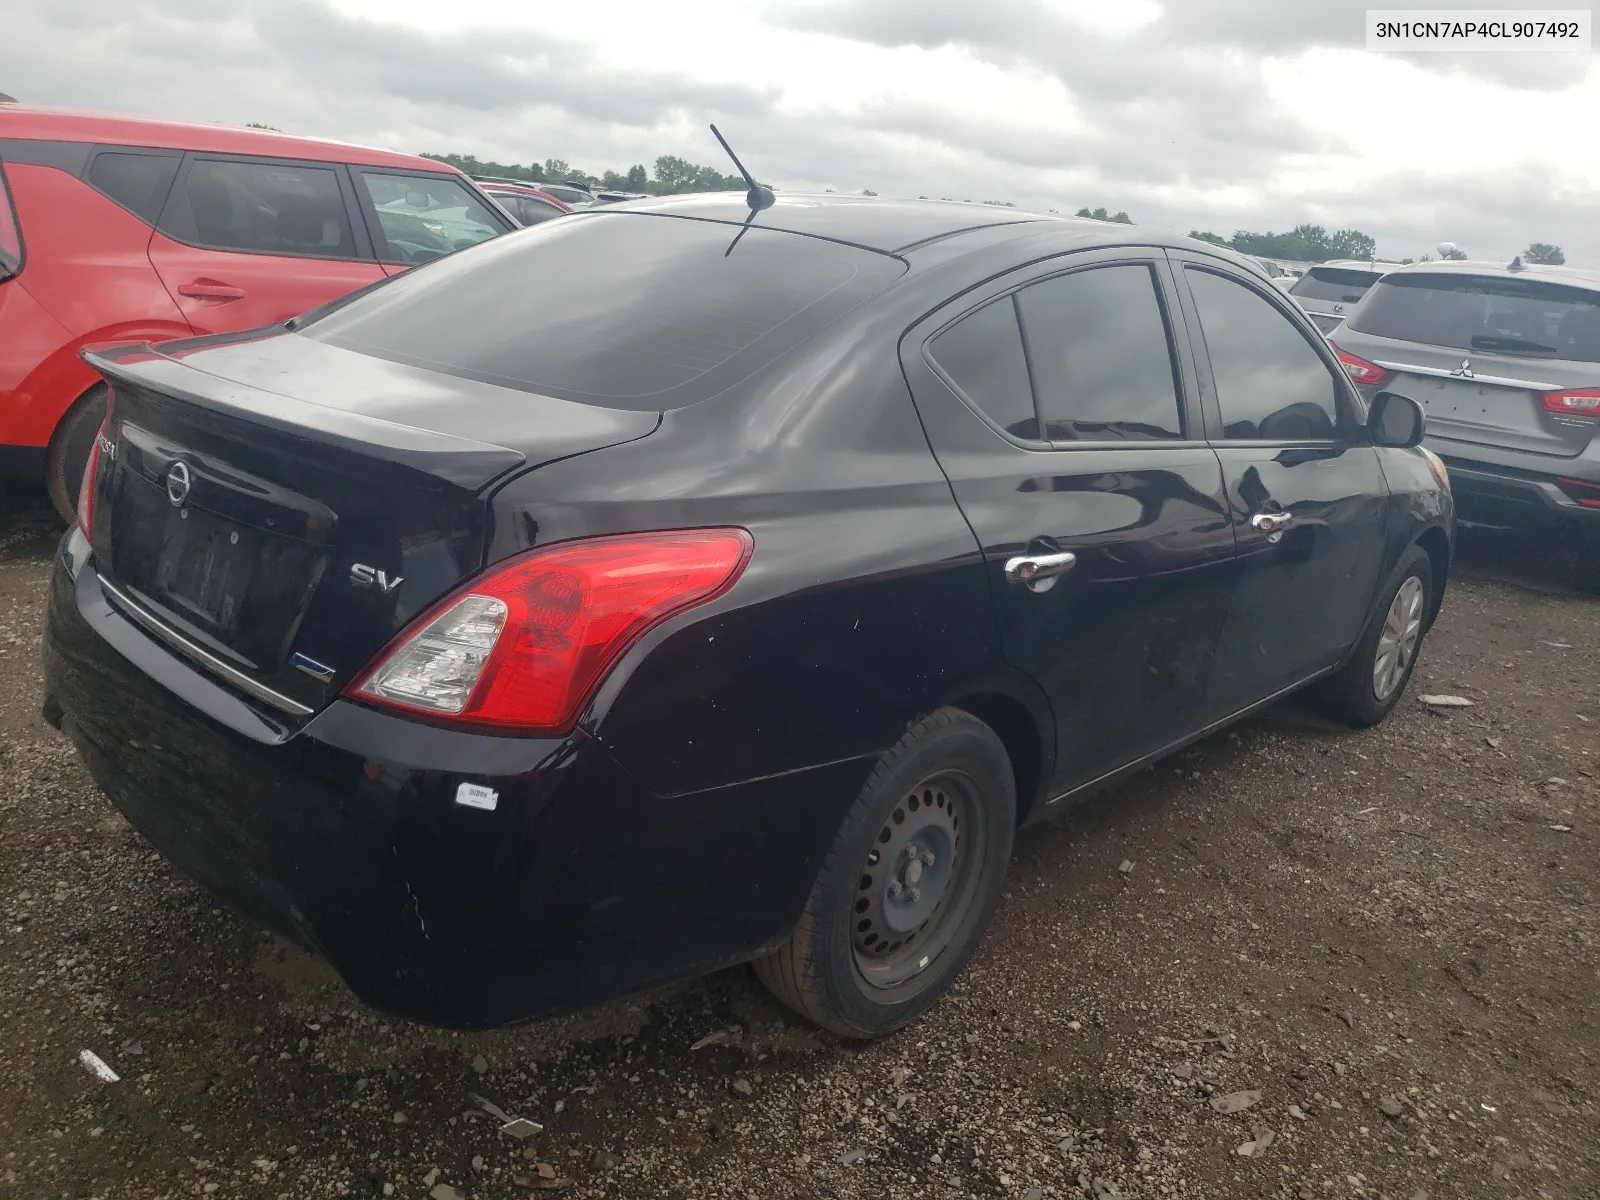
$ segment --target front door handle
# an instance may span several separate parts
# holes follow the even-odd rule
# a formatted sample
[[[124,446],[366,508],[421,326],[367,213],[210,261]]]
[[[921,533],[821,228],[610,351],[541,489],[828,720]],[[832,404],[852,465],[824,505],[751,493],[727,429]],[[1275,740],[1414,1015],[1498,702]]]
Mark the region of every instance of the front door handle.
[[[243,299],[246,293],[240,288],[210,279],[198,279],[188,283],[179,285],[176,290],[182,295],[191,298],[220,301],[229,301]]]
[[[1053,587],[1058,577],[1073,568],[1076,563],[1076,556],[1070,551],[1044,554],[1018,555],[1007,560],[1004,569],[1006,579],[1010,582],[1022,584],[1035,593],[1045,593]]]

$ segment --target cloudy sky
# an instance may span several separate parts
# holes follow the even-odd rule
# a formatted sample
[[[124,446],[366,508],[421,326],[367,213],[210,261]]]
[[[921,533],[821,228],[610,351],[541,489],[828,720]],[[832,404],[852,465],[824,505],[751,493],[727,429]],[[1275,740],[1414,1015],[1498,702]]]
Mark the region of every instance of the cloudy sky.
[[[1593,130],[1600,107],[1600,58],[1592,54],[1371,55],[1364,50],[1363,3],[1317,0],[616,0],[557,4],[507,0],[9,0],[0,52],[0,90],[26,100],[246,123],[409,150],[456,151],[505,162],[561,157],[594,174],[671,153],[723,168],[705,123],[717,121],[759,177],[780,187],[1013,201],[1025,207],[1126,209],[1142,224],[1174,229],[1280,230],[1304,221],[1371,232],[1385,257],[1416,256],[1448,237],[1478,257],[1507,258],[1533,240],[1558,242],[1572,261],[1600,265],[1600,161]]]

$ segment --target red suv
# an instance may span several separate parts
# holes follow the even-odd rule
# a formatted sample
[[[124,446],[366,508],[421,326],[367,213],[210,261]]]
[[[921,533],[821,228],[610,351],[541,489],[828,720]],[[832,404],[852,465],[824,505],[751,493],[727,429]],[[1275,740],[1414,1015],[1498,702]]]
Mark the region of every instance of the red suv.
[[[104,415],[104,386],[77,353],[87,343],[168,339],[237,331],[276,323],[405,269],[510,230],[514,222],[456,169],[420,157],[268,132],[42,108],[0,103],[0,474],[43,480],[57,509],[70,521],[88,449]]]

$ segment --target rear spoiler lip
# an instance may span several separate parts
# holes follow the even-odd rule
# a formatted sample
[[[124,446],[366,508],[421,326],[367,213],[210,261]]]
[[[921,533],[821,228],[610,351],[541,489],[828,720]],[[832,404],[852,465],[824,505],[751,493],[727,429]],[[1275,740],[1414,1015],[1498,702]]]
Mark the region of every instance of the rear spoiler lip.
[[[148,341],[129,344],[84,346],[79,357],[113,384],[118,382],[163,394],[206,408],[241,416],[289,434],[306,437],[425,473],[453,486],[477,492],[527,464],[526,455],[514,449],[325,406],[219,376],[169,357]],[[197,338],[180,343],[192,349]],[[225,335],[233,342],[240,340],[237,335]],[[274,326],[264,336],[280,332]]]

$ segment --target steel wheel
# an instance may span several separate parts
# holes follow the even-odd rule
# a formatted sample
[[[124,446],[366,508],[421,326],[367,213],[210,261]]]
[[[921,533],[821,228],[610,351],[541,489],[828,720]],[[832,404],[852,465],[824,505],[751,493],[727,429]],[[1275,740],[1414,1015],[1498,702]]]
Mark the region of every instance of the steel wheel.
[[[857,897],[853,907],[852,943],[856,968],[870,987],[891,989],[922,973],[947,948],[973,902],[987,834],[981,805],[977,802],[974,782],[963,773],[944,772],[928,777],[905,794],[884,823],[861,869]]]
[[[1380,701],[1387,699],[1405,678],[1420,639],[1424,617],[1425,590],[1422,581],[1413,574],[1405,579],[1398,590],[1387,613],[1379,638],[1373,668],[1373,690],[1375,698]]]

